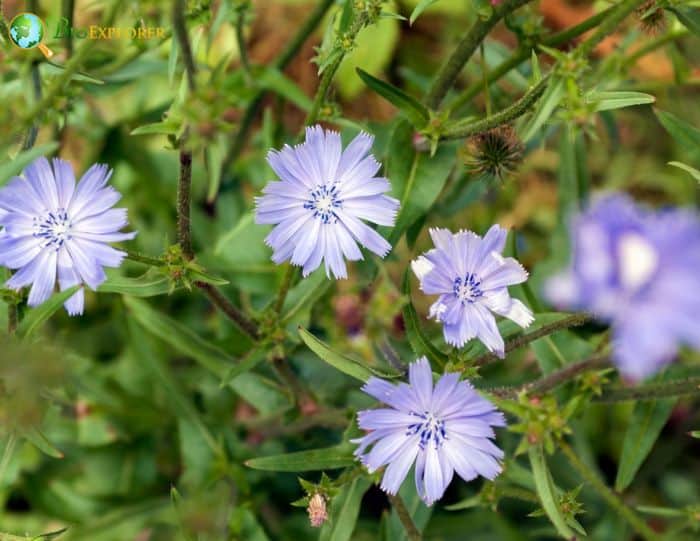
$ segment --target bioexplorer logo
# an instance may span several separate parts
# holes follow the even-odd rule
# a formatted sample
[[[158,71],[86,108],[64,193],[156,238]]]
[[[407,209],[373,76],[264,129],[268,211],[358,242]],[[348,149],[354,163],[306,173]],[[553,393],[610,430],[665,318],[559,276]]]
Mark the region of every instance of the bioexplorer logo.
[[[25,12],[27,13],[21,13],[15,16],[10,23],[9,28],[9,32],[11,40],[17,47],[24,49],[30,49],[38,47],[43,54],[49,59],[54,53],[45,45],[42,42],[45,36],[45,29],[43,21],[36,14]]]
[[[69,36],[79,39],[104,40],[123,39],[139,40],[158,39],[165,39],[167,34],[165,28],[157,26],[124,27],[91,25],[85,29],[71,26],[67,18],[61,17],[57,23],[53,39],[59,39]],[[22,49],[31,49],[37,47],[49,59],[54,53],[42,42],[46,35],[46,27],[41,19],[35,13],[25,12],[15,16],[10,23],[9,30],[11,41],[18,47]]]

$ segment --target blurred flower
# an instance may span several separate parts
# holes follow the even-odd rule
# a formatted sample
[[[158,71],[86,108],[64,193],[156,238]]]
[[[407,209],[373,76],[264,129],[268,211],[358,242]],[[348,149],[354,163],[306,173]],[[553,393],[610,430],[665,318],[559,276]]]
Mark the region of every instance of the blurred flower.
[[[475,173],[489,175],[501,180],[515,169],[523,159],[523,146],[512,126],[508,125],[503,125],[485,132],[474,135],[469,139],[467,147],[469,154],[465,164]]]
[[[327,506],[325,497],[321,493],[316,493],[310,498],[307,510],[311,526],[317,528],[322,526],[328,518]]]
[[[663,32],[666,26],[666,16],[664,11],[656,0],[645,0],[636,10],[636,14],[639,19],[639,25],[642,31],[649,35],[655,35]]]
[[[504,342],[499,332],[493,312],[510,319],[525,329],[533,320],[532,312],[520,301],[510,297],[507,287],[527,281],[528,274],[515,258],[503,258],[500,254],[504,248],[507,231],[498,225],[493,225],[483,238],[470,231],[460,231],[455,234],[446,229],[431,229],[430,234],[436,247],[412,262],[412,268],[420,282],[420,288],[424,293],[441,295],[431,307],[429,316],[443,323],[444,337],[447,343],[461,347],[474,337],[480,339],[489,350],[504,357]]]
[[[391,188],[387,178],[375,177],[381,165],[368,153],[374,138],[364,132],[359,135],[342,151],[340,134],[317,127],[306,128],[306,142],[292,148],[286,145],[281,151],[270,151],[268,161],[282,182],[271,182],[265,187],[263,196],[256,198],[256,224],[277,224],[265,241],[274,250],[272,258],[276,264],[290,259],[292,264],[303,267],[303,275],[307,276],[325,261],[326,273],[337,278],[347,278],[347,271],[344,259],[360,261],[363,257],[356,243],[383,257],[391,250],[390,244],[374,230],[360,220],[366,220],[385,226],[393,226],[399,204],[397,200],[384,194]]]
[[[678,209],[654,211],[638,206],[626,195],[614,194],[599,199],[585,212],[574,219],[571,230],[573,251],[571,269],[548,281],[545,293],[552,302],[564,308],[589,310],[601,319],[611,323],[613,330],[614,359],[621,373],[632,380],[639,380],[656,372],[673,359],[680,344],[685,343],[700,349],[700,326],[696,323],[700,310],[700,219],[689,211]]]
[[[4,233],[0,238],[0,264],[12,269],[19,269],[5,285],[15,291],[32,284],[28,301],[29,306],[36,306],[46,301],[53,292],[57,278],[61,291],[84,282],[93,290],[106,280],[103,267],[118,267],[126,254],[110,247],[106,243],[132,239],[136,233],[119,233],[127,223],[127,210],[110,208],[122,197],[115,189],[105,186],[112,172],[104,165],[95,164],[85,174],[76,186],[74,174],[70,164],[60,159],[53,159],[53,169],[46,158],[41,157],[28,166],[23,173],[24,178],[14,177],[7,186],[0,190],[0,223]],[[70,315],[82,314],[84,307],[84,292],[80,290],[64,304]]]
[[[420,496],[427,505],[431,505],[442,497],[455,472],[467,482],[480,475],[493,480],[501,471],[500,461],[504,453],[488,438],[495,438],[493,426],[505,426],[505,418],[492,403],[479,395],[468,381],[459,381],[459,373],[445,373],[433,387],[432,371],[426,358],[422,357],[409,366],[409,384],[401,383],[397,385],[373,377],[364,385],[363,391],[391,407],[358,412],[359,428],[370,431],[367,435],[352,442],[360,444],[355,453],[371,473],[386,465],[381,485],[382,490],[395,495],[414,462],[416,487]],[[373,449],[364,453],[371,444]]]

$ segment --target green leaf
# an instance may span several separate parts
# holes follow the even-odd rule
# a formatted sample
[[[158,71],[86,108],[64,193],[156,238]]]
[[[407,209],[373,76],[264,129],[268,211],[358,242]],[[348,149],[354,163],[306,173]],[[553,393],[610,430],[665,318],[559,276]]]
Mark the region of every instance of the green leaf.
[[[700,10],[686,6],[673,6],[665,8],[674,13],[678,19],[685,27],[696,35],[700,36]]]
[[[66,301],[83,286],[75,286],[62,292],[57,293],[44,303],[35,308],[28,310],[17,329],[18,336],[25,338],[29,336],[44,324],[55,312],[59,310]]]
[[[41,431],[34,427],[21,431],[22,436],[43,453],[53,458],[62,459],[65,455],[51,443]]]
[[[668,162],[668,164],[673,166],[684,170],[693,176],[696,180],[700,182],[700,171],[688,165],[681,162],[676,161]]]
[[[142,335],[142,331],[137,327],[135,321],[129,321],[129,330],[132,339],[131,343],[134,351],[138,356],[138,360],[146,366],[157,382],[161,386],[169,400],[171,406],[178,416],[189,422],[191,426],[195,428],[208,447],[216,454],[221,452],[215,439],[202,420],[198,412],[154,349],[150,344],[148,338]]]
[[[359,515],[362,499],[365,493],[372,483],[365,477],[360,477],[355,479],[350,483],[343,486],[339,493],[331,500],[329,519],[322,527],[319,537],[319,541],[350,541]]]
[[[615,490],[619,492],[625,490],[632,482],[642,464],[649,454],[670,416],[677,399],[665,399],[663,400],[637,402],[634,407],[625,436],[615,483]]]
[[[221,378],[228,373],[232,364],[231,359],[224,351],[200,337],[187,326],[155,310],[143,301],[130,297],[124,297],[124,302],[136,322],[140,324],[143,328],[170,345],[178,351],[198,361],[201,365]]]
[[[559,78],[553,77],[549,82],[544,93],[538,102],[535,110],[532,116],[522,131],[522,140],[525,142],[529,141],[537,132],[549,119],[557,107],[565,96],[565,82],[563,78]]]
[[[44,145],[36,146],[31,149],[18,153],[14,159],[0,165],[0,186],[6,184],[12,177],[21,173],[23,169],[37,158],[41,156],[51,155],[59,146],[55,141]]]
[[[594,111],[603,111],[616,109],[638,105],[650,104],[655,102],[656,98],[652,95],[640,92],[628,91],[595,91],[588,94],[585,98],[585,102],[591,104],[595,105]]]
[[[655,112],[659,120],[664,127],[676,141],[685,147],[691,149],[697,149],[700,145],[700,130],[687,123],[670,113],[660,110],[656,110]]]
[[[147,124],[136,128],[130,132],[130,135],[162,134],[163,135],[174,135],[178,134],[181,128],[180,123],[171,120],[167,120],[162,122]]]
[[[373,76],[358,67],[356,70],[361,79],[373,90],[379,94],[395,106],[402,112],[416,129],[421,129],[426,126],[429,121],[430,117],[428,109],[414,98],[396,87]]]
[[[566,129],[560,138],[559,153],[560,158],[559,167],[557,172],[559,208],[560,216],[566,216],[571,212],[580,209],[587,194],[590,183],[590,175],[587,168],[587,157],[585,146],[585,139],[578,129]]]
[[[438,363],[441,366],[445,366],[448,360],[448,356],[437,348],[423,332],[420,324],[418,315],[411,301],[410,274],[410,267],[405,270],[403,281],[403,293],[407,297],[408,301],[403,309],[403,315],[406,328],[407,337],[412,348],[417,356],[426,356],[430,361]]]
[[[429,211],[441,192],[456,162],[457,143],[441,143],[432,157],[427,153],[416,151],[413,144],[413,136],[415,131],[409,122],[404,120],[397,125],[390,140],[387,156],[387,176],[392,182],[392,195],[400,200],[401,206],[393,229],[383,228],[382,231],[389,233],[389,241],[393,246],[398,242],[405,231],[422,216]]]
[[[345,444],[327,448],[254,458],[246,461],[245,465],[254,469],[281,472],[292,472],[315,471],[341,468],[351,466],[357,462],[349,446]]]
[[[138,277],[134,278],[122,276],[114,273],[108,273],[108,280],[98,287],[98,292],[109,293],[114,293],[144,298],[168,294],[172,291],[170,281],[166,275],[156,269],[150,269],[145,273]]]
[[[255,77],[258,84],[264,89],[276,93],[291,102],[304,111],[308,111],[311,107],[312,101],[295,83],[276,68],[272,66],[267,66],[256,71]]]
[[[305,329],[300,327],[299,334],[303,342],[321,359],[342,372],[363,382],[365,382],[374,375],[384,378],[392,378],[399,377],[399,375],[387,373],[369,367],[359,361],[333,351],[327,344],[317,338]]]
[[[576,537],[575,533],[568,525],[566,519],[559,506],[559,502],[551,475],[547,466],[544,451],[541,445],[530,446],[528,452],[531,466],[535,482],[536,491],[545,512],[556,529],[559,534],[565,539],[572,539]]]
[[[430,6],[439,0],[420,0],[412,12],[409,19],[410,25],[412,25],[417,18]]]

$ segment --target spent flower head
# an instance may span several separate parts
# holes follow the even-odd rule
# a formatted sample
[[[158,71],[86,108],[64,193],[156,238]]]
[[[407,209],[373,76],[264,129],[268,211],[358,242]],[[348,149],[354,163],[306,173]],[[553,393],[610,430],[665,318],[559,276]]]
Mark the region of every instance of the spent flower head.
[[[389,407],[362,411],[358,413],[359,428],[369,431],[367,435],[352,442],[360,444],[355,453],[371,473],[386,465],[381,485],[382,490],[395,495],[415,462],[415,481],[418,493],[426,504],[431,505],[442,497],[455,472],[467,482],[480,475],[493,480],[500,472],[503,453],[491,440],[495,435],[492,427],[506,426],[504,416],[493,404],[478,394],[469,382],[460,380],[460,373],[446,373],[433,385],[431,366],[424,356],[409,366],[409,384],[403,383],[396,385],[375,377],[369,379],[362,390]]]
[[[277,225],[265,240],[273,250],[272,260],[278,264],[289,259],[292,264],[303,268],[303,275],[307,276],[324,262],[327,275],[342,278],[348,277],[345,259],[353,261],[363,259],[358,243],[383,258],[392,246],[363,220],[386,226],[393,226],[399,204],[397,200],[384,194],[392,189],[388,179],[376,176],[381,166],[369,153],[374,138],[366,133],[359,134],[343,152],[340,135],[336,132],[323,130],[319,125],[306,129],[306,141],[294,147],[285,146],[281,151],[270,151],[267,161],[280,178],[281,182],[271,182],[263,189],[264,195],[256,199],[256,223]]]
[[[533,320],[532,312],[519,300],[511,298],[507,287],[527,281],[528,274],[519,262],[512,258],[505,258],[501,256],[508,232],[498,225],[493,225],[483,238],[468,230],[452,234],[448,229],[431,229],[430,234],[436,247],[412,262],[412,269],[420,281],[420,288],[426,294],[439,296],[438,300],[431,306],[429,316],[443,323],[444,339],[449,344],[462,348],[472,338],[479,338],[489,350],[504,357],[504,342],[496,324],[494,313],[510,319],[522,327],[528,327]]]
[[[22,177],[14,177],[0,192],[0,264],[17,271],[6,283],[7,288],[16,290],[31,285],[28,302],[29,306],[39,306],[52,295],[57,281],[61,291],[83,283],[94,290],[107,279],[103,267],[119,267],[126,253],[110,247],[108,243],[133,239],[136,233],[124,233],[119,231],[128,224],[126,209],[113,207],[121,198],[120,193],[107,185],[112,172],[106,165],[96,164],[89,168],[77,185],[71,164],[59,159],[53,159],[51,164],[42,156],[25,168]],[[84,307],[84,292],[80,289],[66,301],[65,307],[70,315],[82,314]]]
[[[570,269],[548,281],[545,293],[554,304],[566,309],[581,309],[593,312],[598,318],[611,324],[613,335],[613,359],[621,373],[629,379],[638,380],[648,377],[673,360],[681,343],[700,349],[700,326],[696,323],[700,310],[700,220],[696,213],[681,209],[666,209],[655,211],[636,205],[627,195],[613,194],[598,199],[585,212],[574,218],[571,228],[572,258]]]
[[[488,175],[501,180],[514,171],[522,160],[524,147],[513,127],[509,125],[503,125],[475,135],[470,138],[467,145],[468,156],[466,160],[466,165],[472,172],[482,175]]]

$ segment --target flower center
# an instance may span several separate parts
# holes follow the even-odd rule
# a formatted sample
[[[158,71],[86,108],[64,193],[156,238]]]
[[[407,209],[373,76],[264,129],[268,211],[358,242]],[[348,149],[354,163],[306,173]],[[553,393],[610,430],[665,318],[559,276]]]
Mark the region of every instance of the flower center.
[[[53,212],[48,212],[45,216],[34,218],[33,222],[34,228],[34,237],[44,239],[43,247],[54,246],[57,251],[63,245],[65,241],[71,239],[71,234],[72,224],[65,210],[59,209]]]
[[[653,245],[641,235],[636,233],[625,233],[618,241],[619,273],[621,282],[623,286],[632,290],[636,290],[647,283],[653,276],[657,268],[659,260],[659,256]]]
[[[458,277],[455,280],[453,284],[453,293],[463,304],[468,303],[470,304],[474,302],[483,295],[483,293],[480,288],[481,282],[474,274],[468,273],[464,278]]]
[[[410,415],[416,417],[417,421],[408,426],[406,435],[412,435],[419,434],[420,438],[419,446],[421,450],[425,450],[426,445],[432,441],[437,450],[447,438],[444,421],[434,416],[432,412],[425,411],[421,413],[411,411]]]
[[[323,224],[334,223],[338,220],[334,210],[342,206],[342,200],[339,199],[338,189],[336,184],[329,185],[324,185],[317,187],[309,193],[311,198],[304,203],[304,208],[308,209],[313,211],[315,217],[319,218]]]

